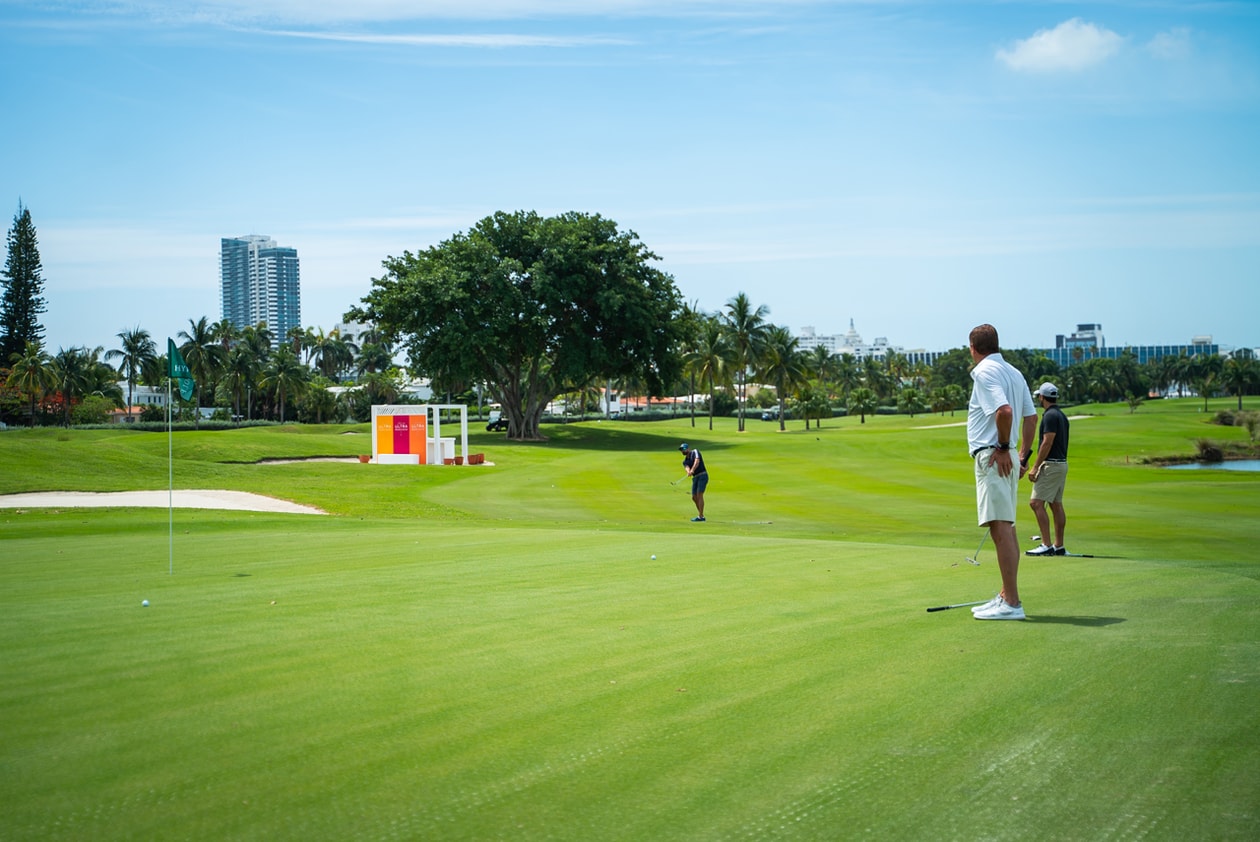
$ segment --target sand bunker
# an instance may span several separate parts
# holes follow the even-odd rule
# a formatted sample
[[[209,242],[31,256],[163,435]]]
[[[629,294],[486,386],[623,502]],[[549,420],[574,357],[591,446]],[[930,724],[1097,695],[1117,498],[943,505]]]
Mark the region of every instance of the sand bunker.
[[[88,507],[165,507],[248,511],[272,513],[313,514],[320,515],[328,513],[316,508],[262,495],[236,491],[216,490],[160,490],[162,491],[96,492],[47,492],[0,495],[0,508],[65,508]]]

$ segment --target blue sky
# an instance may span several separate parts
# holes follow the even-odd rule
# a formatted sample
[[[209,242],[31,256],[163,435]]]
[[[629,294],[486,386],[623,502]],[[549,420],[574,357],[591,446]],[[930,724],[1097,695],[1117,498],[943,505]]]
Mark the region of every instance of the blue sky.
[[[498,210],[599,212],[637,233],[673,275],[685,299],[713,312],[739,291],[769,308],[772,322],[827,334],[856,329],[909,349],[958,347],[974,323],[993,322],[1007,347],[1047,347],[1079,322],[1101,322],[1108,344],[1184,343],[1203,333],[1226,345],[1260,346],[1260,2],[860,2],[729,0],[432,0],[207,0],[0,0],[0,206],[7,230],[20,199],[32,212],[43,258],[48,346],[118,346],[116,334],[139,324],[160,341],[202,315],[217,320],[219,238],[264,233],[301,255],[304,324],[329,328],[366,293],[385,256],[429,247]]]

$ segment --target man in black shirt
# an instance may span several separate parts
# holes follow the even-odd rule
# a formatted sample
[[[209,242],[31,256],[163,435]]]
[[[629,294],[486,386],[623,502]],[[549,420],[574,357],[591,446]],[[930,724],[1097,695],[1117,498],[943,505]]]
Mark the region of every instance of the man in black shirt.
[[[1058,391],[1054,384],[1045,382],[1033,394],[1039,401],[1044,411],[1040,426],[1040,445],[1028,474],[1029,479],[1034,483],[1030,503],[1040,531],[1041,545],[1025,553],[1030,556],[1066,555],[1064,536],[1066,517],[1062,501],[1068,467],[1067,462],[1069,431],[1069,421],[1057,405]],[[1054,543],[1050,546],[1050,522],[1046,510],[1048,504],[1053,517],[1054,531]]]
[[[692,522],[705,522],[704,509],[704,493],[707,486],[708,478],[707,470],[702,455],[698,449],[689,447],[688,443],[682,443],[678,449],[684,454],[683,466],[692,483],[691,488],[693,501],[698,511],[698,515],[692,518]]]

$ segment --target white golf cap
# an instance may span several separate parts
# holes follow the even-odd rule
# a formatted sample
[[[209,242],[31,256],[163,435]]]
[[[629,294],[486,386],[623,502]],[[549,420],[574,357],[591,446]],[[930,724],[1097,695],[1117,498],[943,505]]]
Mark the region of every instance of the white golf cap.
[[[1034,395],[1043,396],[1047,398],[1058,399],[1058,390],[1056,386],[1049,382],[1044,382],[1034,393]]]

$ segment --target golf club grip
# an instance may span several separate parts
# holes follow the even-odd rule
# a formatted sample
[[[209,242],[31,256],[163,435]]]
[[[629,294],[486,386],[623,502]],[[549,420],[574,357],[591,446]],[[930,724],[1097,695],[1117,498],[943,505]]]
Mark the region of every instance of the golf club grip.
[[[946,605],[944,606],[930,607],[925,610],[930,613],[939,611],[948,610],[954,607],[950,605]]]

